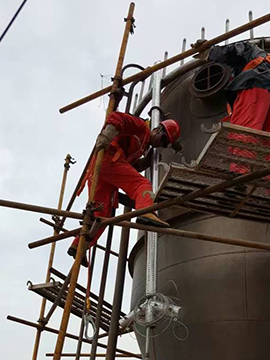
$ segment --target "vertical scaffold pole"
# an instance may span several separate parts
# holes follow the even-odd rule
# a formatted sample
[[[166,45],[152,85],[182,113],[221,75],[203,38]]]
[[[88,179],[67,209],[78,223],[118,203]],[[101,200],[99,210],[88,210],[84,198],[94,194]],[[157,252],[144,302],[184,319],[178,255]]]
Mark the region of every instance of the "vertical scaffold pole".
[[[117,343],[117,339],[119,334],[119,321],[121,309],[123,294],[127,257],[128,251],[130,228],[122,228],[121,233],[121,237],[116,277],[114,293],[113,304],[109,334],[107,347],[106,360],[114,360],[115,356]],[[124,206],[124,213],[131,211],[130,207]]]
[[[65,159],[64,170],[63,174],[61,187],[57,209],[60,210],[62,209],[63,200],[67,177],[68,170],[69,170],[72,157],[68,154],[67,155]],[[52,268],[55,251],[56,243],[52,243],[49,258],[46,277],[46,282],[49,282],[51,274],[50,271],[51,266]],[[36,360],[37,358],[40,341],[42,328],[38,329],[37,330],[34,347],[33,351],[32,360]],[[44,297],[42,300],[39,318],[40,325],[42,325],[42,321],[44,317],[46,305],[46,300]],[[58,234],[59,234],[59,232],[56,228],[54,231],[54,236]]]
[[[73,267],[70,285],[63,314],[59,332],[55,349],[53,360],[60,360],[65,338],[65,334],[67,329],[69,319],[77,281],[79,274],[80,266],[84,251],[86,238],[86,234],[89,230],[89,226],[91,211],[90,207],[87,207],[85,215],[76,256]],[[129,35],[133,27],[134,20],[133,16],[135,4],[131,2],[127,18],[125,19],[126,23],[118,60],[108,107],[106,115],[106,120],[117,105],[116,94],[122,83],[121,73]],[[97,155],[89,197],[89,203],[94,202],[95,198],[96,190],[98,184],[100,171],[104,154],[104,150],[101,150]]]
[[[157,263],[157,233],[148,232],[146,237],[147,239],[147,254],[146,277],[146,294],[156,293],[156,285]],[[161,80],[161,72],[159,71],[154,73],[153,77],[152,100],[152,106],[160,107]],[[158,161],[159,153],[158,149],[153,149],[152,176],[152,185],[154,194],[158,188]],[[160,111],[157,109],[153,109],[151,113],[151,129],[158,127],[160,122]],[[146,331],[145,355],[145,359],[149,359],[150,343],[150,336],[151,328],[147,326]],[[146,313],[147,320],[151,321],[151,308]]]

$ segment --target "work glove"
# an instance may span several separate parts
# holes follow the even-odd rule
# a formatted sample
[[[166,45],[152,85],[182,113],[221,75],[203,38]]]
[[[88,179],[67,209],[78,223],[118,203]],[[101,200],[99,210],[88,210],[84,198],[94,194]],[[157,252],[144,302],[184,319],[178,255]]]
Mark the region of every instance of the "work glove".
[[[182,152],[183,148],[183,147],[179,141],[177,141],[173,143],[172,142],[171,147],[174,151],[175,155],[178,154],[180,154]]]
[[[107,149],[111,142],[119,133],[119,132],[113,125],[109,124],[108,124],[102,132],[98,135],[95,146],[96,152],[98,152],[102,149]]]
[[[211,50],[211,46],[210,48],[203,51],[198,54],[197,54],[193,56],[195,59],[208,60],[209,54]],[[205,39],[198,39],[194,44],[190,44],[191,47],[195,49],[200,47],[200,46],[208,40]]]

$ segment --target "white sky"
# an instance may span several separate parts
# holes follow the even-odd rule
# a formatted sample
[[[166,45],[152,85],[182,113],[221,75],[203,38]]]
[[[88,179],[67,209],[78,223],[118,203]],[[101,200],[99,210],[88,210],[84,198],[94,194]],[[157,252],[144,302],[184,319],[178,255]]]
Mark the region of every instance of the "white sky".
[[[120,0],[108,1],[64,0],[28,0],[23,10],[0,45],[0,198],[50,207],[57,205],[65,155],[69,153],[78,161],[69,171],[65,205],[69,199],[104,121],[106,100],[97,100],[63,115],[57,111],[60,107],[98,90],[101,85],[100,73],[113,75],[124,27],[123,19],[127,14],[129,1]],[[52,235],[52,229],[39,222],[39,214],[4,208],[0,208],[1,270],[2,278],[0,292],[1,305],[0,310],[0,342],[1,352],[7,360],[28,359],[32,356],[35,330],[6,320],[8,314],[35,322],[38,319],[41,297],[27,290],[26,283],[29,279],[34,283],[44,282],[50,246],[29,250],[27,246],[29,242]],[[270,10],[269,0],[226,0],[181,0],[137,0],[135,11],[136,25],[135,34],[130,39],[125,63],[137,63],[147,66],[162,58],[166,49],[171,57],[181,51],[183,37],[187,37],[187,45],[200,37],[200,27],[205,26],[208,40],[224,31],[226,18],[230,19],[230,28],[244,24],[247,20],[249,10],[253,10],[254,18],[264,15]],[[0,0],[0,32],[1,34],[23,0]],[[55,266],[66,274],[73,261],[65,254],[70,242],[64,239],[57,248]],[[56,336],[43,333],[39,359],[45,358],[45,353],[54,351]],[[116,261],[112,260],[110,279],[106,299],[111,302],[113,291],[113,273]],[[128,336],[120,341],[119,347],[137,350],[136,343]],[[255,29],[255,36],[270,36],[270,23]],[[85,193],[76,201],[73,211],[82,211],[86,201]],[[129,312],[129,293],[131,284],[128,280],[124,300],[124,311]],[[59,328],[62,311],[58,310],[49,326]],[[68,332],[78,333],[79,321],[73,317]],[[76,352],[76,342],[70,339],[66,344],[65,351]],[[77,228],[79,222],[72,220],[65,223],[67,228]],[[98,274],[96,274],[92,288],[93,292],[98,292]],[[80,281],[85,286],[85,272],[83,268]],[[119,250],[117,237],[112,248]],[[104,86],[109,85],[109,81],[105,80]],[[246,34],[240,38],[248,38]]]

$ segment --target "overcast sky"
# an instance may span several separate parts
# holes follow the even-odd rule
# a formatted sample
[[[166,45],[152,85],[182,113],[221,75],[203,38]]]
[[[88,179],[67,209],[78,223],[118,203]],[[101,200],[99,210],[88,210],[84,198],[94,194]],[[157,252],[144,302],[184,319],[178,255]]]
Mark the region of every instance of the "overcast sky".
[[[78,162],[70,168],[64,205],[66,206],[104,121],[107,96],[62,115],[57,111],[60,107],[98,90],[101,86],[101,74],[113,76],[124,26],[123,19],[127,14],[129,1],[120,0],[102,0],[98,1],[76,0],[29,0],[0,45],[0,198],[50,207],[57,207],[65,155],[69,152]],[[52,229],[39,222],[39,214],[4,208],[0,208],[1,223],[0,232],[1,245],[0,250],[1,263],[0,312],[1,353],[7,360],[31,359],[36,330],[5,320],[8,313],[34,322],[38,319],[41,297],[27,290],[26,281],[30,280],[34,283],[44,282],[49,251],[49,246],[31,250],[26,246],[29,242],[52,235]],[[208,40],[224,31],[225,21],[229,17],[231,29],[247,22],[248,10],[253,10],[255,19],[270,11],[269,0],[204,0],[137,0],[135,9],[136,27],[134,36],[130,37],[125,63],[138,63],[146,67],[163,58],[163,53],[167,50],[170,56],[180,53],[183,37],[187,38],[188,45],[200,37],[200,27],[205,26]],[[0,0],[0,32],[1,34],[23,0]],[[66,274],[73,262],[66,254],[70,240],[64,240],[57,246],[55,267]],[[45,353],[54,351],[56,336],[43,333],[39,359],[45,359]],[[270,36],[270,23],[255,29],[255,36]],[[136,350],[136,342],[128,336],[120,341],[120,346]],[[73,211],[82,211],[87,200],[84,192],[73,207]],[[124,311],[129,312],[129,297],[131,282],[128,277],[124,302]],[[59,309],[49,325],[58,329],[62,313]],[[68,332],[78,333],[79,321],[73,317]],[[114,281],[110,281],[105,300],[112,301]],[[76,341],[66,341],[65,351],[74,352],[76,348]],[[78,221],[66,221],[66,228],[78,228]],[[98,273],[91,288],[98,293]],[[85,286],[85,269],[83,268],[79,281]],[[118,250],[119,230],[115,238],[113,249]],[[113,279],[115,262],[112,258],[110,278]],[[104,87],[111,83],[104,77]],[[248,32],[239,38],[250,37]]]

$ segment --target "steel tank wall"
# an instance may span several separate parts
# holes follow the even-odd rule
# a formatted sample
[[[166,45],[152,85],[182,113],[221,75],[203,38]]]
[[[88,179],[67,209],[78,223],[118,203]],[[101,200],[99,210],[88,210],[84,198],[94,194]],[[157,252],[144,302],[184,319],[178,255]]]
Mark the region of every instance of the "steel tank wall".
[[[163,235],[158,238],[158,290],[170,296],[176,296],[175,289],[171,286],[174,282],[178,289],[178,296],[184,309],[183,321],[189,328],[189,337],[184,341],[180,341],[175,338],[170,327],[161,335],[153,339],[157,360],[165,359],[206,360],[261,360],[269,357],[268,341],[270,332],[270,256],[269,252],[249,250],[244,248]],[[181,138],[184,145],[184,155],[187,161],[195,160],[209,137],[201,132],[202,122],[208,127],[225,116],[226,102],[222,91],[205,98],[193,97],[191,88],[194,70],[166,88],[162,98],[162,107],[165,112],[171,112],[170,117],[180,121],[182,132]],[[172,219],[172,227],[214,235],[264,242],[269,242],[269,230],[266,224],[188,212],[184,215],[179,216],[172,210],[168,210],[165,217]],[[131,310],[136,303],[145,293],[145,256],[144,239],[142,238],[134,247],[130,256],[129,266],[133,279]],[[168,149],[162,152],[162,162],[181,162],[179,156],[172,155]],[[137,333],[138,340],[142,353],[144,353],[144,338]]]

